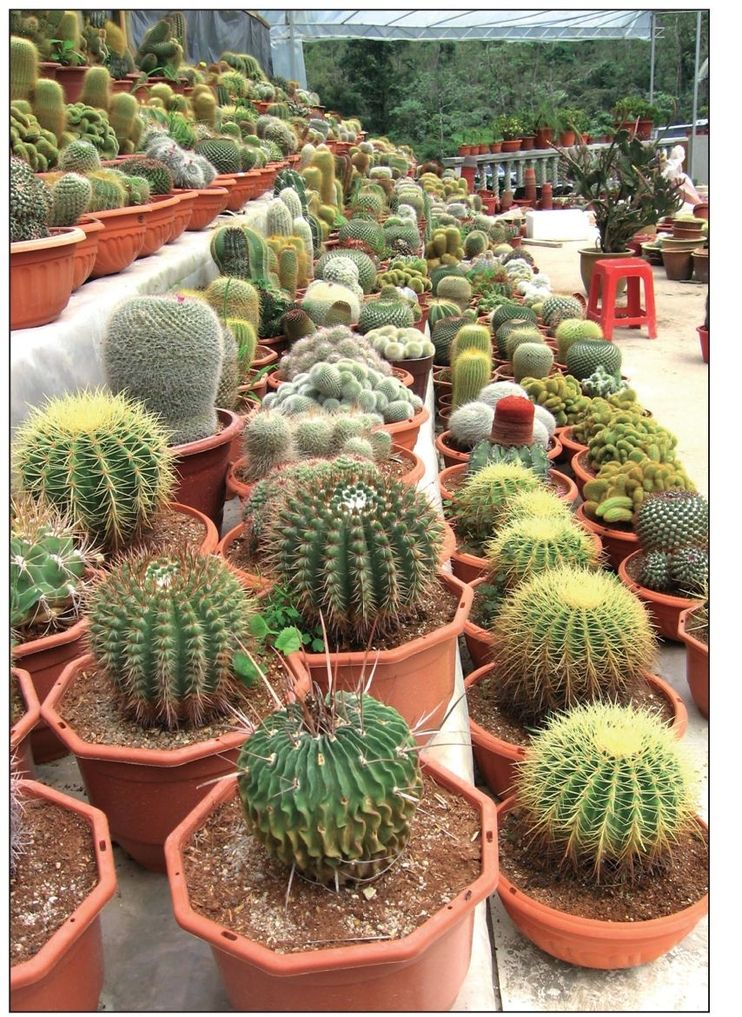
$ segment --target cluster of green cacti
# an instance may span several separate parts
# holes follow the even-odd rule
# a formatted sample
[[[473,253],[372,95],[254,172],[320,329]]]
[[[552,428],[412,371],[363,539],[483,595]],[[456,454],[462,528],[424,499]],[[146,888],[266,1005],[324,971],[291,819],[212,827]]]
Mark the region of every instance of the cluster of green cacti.
[[[262,409],[247,420],[243,434],[243,452],[247,459],[242,472],[243,477],[248,483],[258,481],[284,465],[301,459],[330,458],[340,455],[354,455],[380,462],[386,461],[391,453],[391,437],[388,432],[374,429],[378,426],[379,417],[374,414],[346,413],[335,415],[319,412],[289,416],[276,411]]]
[[[582,379],[580,384],[584,394],[590,398],[603,397],[619,392],[623,388],[627,387],[625,382],[621,379],[616,377],[605,369],[602,364],[598,364],[595,370],[587,377]]]
[[[176,71],[183,59],[183,47],[173,34],[173,26],[168,20],[160,20],[147,30],[136,52],[134,59],[139,69],[148,74],[161,70]]]
[[[30,104],[24,100],[19,100],[10,104],[10,140],[11,154],[27,163],[34,172],[44,172],[52,169],[56,166],[59,155],[57,139],[53,132],[43,128],[32,111]]]
[[[249,640],[249,620],[255,604],[223,559],[184,548],[177,552],[154,558],[149,551],[121,560],[92,587],[88,607],[90,648],[101,671],[112,681],[119,693],[123,712],[144,727],[200,726],[228,711],[235,698],[236,682],[232,666],[235,653]]]
[[[526,757],[518,766],[516,788],[522,833],[532,849],[579,874],[600,883],[637,882],[653,867],[666,864],[682,834],[695,829],[696,778],[688,757],[674,733],[656,714],[627,705],[592,703],[577,706],[565,716],[552,718],[547,727],[531,741]]]
[[[66,131],[73,137],[90,142],[96,149],[102,158],[108,160],[114,158],[119,152],[119,141],[105,111],[87,105],[81,102],[67,104],[67,122]]]
[[[544,446],[535,440],[531,445],[509,446],[494,443],[488,439],[484,439],[476,444],[472,449],[467,465],[466,475],[470,475],[489,465],[500,463],[510,463],[517,462],[534,472],[542,481],[546,481],[551,464]],[[466,406],[471,406],[476,404],[470,403]]]
[[[354,248],[337,247],[321,255],[315,266],[315,274],[318,279],[324,278],[324,272],[327,265],[333,260],[340,257],[349,259],[355,264],[358,270],[358,282],[365,293],[370,293],[374,285],[377,274],[377,264],[369,255],[362,251]]]
[[[386,250],[386,237],[383,227],[375,222],[364,219],[352,218],[341,226],[339,232],[339,240],[341,244],[351,241],[361,242],[369,251],[378,256],[383,256]]]
[[[656,646],[648,613],[641,601],[612,574],[563,565],[543,572],[517,585],[504,603],[491,631],[497,647],[498,701],[509,714],[524,723],[542,723],[550,712],[566,710],[578,704],[600,700],[626,701],[653,665]]]
[[[375,286],[380,289],[388,286],[409,288],[418,295],[423,293],[430,292],[432,285],[424,270],[419,270],[410,266],[390,268],[378,274],[375,281]]]
[[[43,506],[29,498],[20,498],[11,505],[10,586],[11,629],[19,638],[55,630],[78,616],[86,572],[100,561],[100,556],[79,536],[74,527],[51,507]]]
[[[486,466],[467,478],[454,493],[450,517],[458,536],[472,548],[474,553],[481,553],[494,531],[508,519],[508,502],[516,494],[537,489],[541,484],[535,473],[519,462],[501,462]]]
[[[328,327],[335,323],[349,325],[358,323],[363,311],[357,294],[344,285],[323,279],[314,281],[307,289],[301,300],[301,307],[317,325]]]
[[[649,460],[658,463],[672,462],[675,458],[675,449],[677,438],[651,418],[632,413],[617,413],[607,425],[590,438],[588,445],[587,461],[593,470],[598,470],[604,463]]]
[[[174,479],[166,432],[156,417],[122,395],[100,393],[76,394],[50,400],[45,406],[35,408],[18,429],[14,445],[14,458],[21,490],[54,506],[94,542],[107,549],[125,547],[145,531],[169,499]]]
[[[366,333],[366,339],[383,358],[391,362],[413,359],[418,359],[433,356],[436,347],[416,328],[399,328],[391,324],[375,328]]]
[[[384,199],[377,191],[361,190],[356,193],[351,202],[350,209],[352,218],[367,218],[378,222],[385,209],[386,204]]]
[[[385,241],[385,246],[389,253],[404,256],[419,254],[421,243],[420,233],[416,221],[393,215],[384,220],[383,229]]]
[[[214,434],[217,428],[216,400],[224,358],[224,339],[217,314],[201,301],[186,301],[166,296],[145,296],[126,299],[111,313],[101,345],[101,356],[105,378],[113,392],[124,392],[143,403],[149,411],[158,415],[170,432],[172,445],[189,443]]]
[[[368,696],[338,691],[324,701],[314,696],[304,704],[292,704],[278,711],[256,728],[238,760],[238,786],[247,823],[269,854],[308,879],[335,887],[355,880],[364,884],[386,870],[405,848],[410,834],[410,822],[422,791],[422,780],[413,736],[403,717],[394,709]],[[327,786],[343,788],[342,795],[327,795]],[[277,798],[286,804],[280,810],[274,806]]]
[[[447,199],[456,196],[460,197],[468,195],[468,183],[464,177],[450,177],[442,178],[433,172],[426,172],[421,174],[418,182],[425,191],[438,197]]]
[[[332,462],[321,471],[310,470],[309,480],[288,481],[272,510],[264,551],[272,573],[292,590],[298,608],[309,621],[323,617],[332,633],[363,639],[373,629],[378,633],[395,627],[422,608],[434,587],[444,529],[438,513],[426,495],[399,481],[384,478],[373,464],[359,461],[353,466],[334,467]]]
[[[570,375],[555,374],[546,378],[521,378],[520,383],[533,403],[547,409],[554,417],[558,426],[573,424],[585,411],[589,404],[588,398],[583,395],[579,382]]]
[[[266,408],[273,407],[290,414],[313,410],[319,404],[329,411],[351,408],[380,415],[386,424],[411,419],[422,405],[422,401],[396,378],[380,372],[356,360],[342,358],[332,363],[318,361],[306,372],[296,375],[291,382],[281,385],[277,391],[268,393],[262,401]],[[387,372],[390,365],[383,361]]]
[[[363,334],[386,325],[391,325],[400,329],[412,327],[415,319],[411,301],[403,296],[395,286],[391,285],[383,287],[378,298],[369,300],[362,305],[358,321],[358,330]]]
[[[588,516],[610,524],[618,522],[631,523],[637,510],[648,495],[662,491],[681,490],[694,491],[694,486],[678,461],[659,463],[646,458],[637,462],[632,460],[622,463],[611,461],[602,466],[596,477],[586,482],[583,489],[584,510]]]
[[[635,515],[633,523],[643,553],[637,578],[641,584],[653,590],[673,591],[699,596],[708,586],[708,503],[701,495],[682,490],[674,490],[649,496],[642,503]]]
[[[596,435],[600,430],[610,425],[618,414],[632,414],[640,416],[644,413],[643,407],[636,400],[636,394],[633,389],[626,387],[606,397],[597,397],[587,400],[584,410],[579,419],[573,422],[573,436],[576,442],[587,445],[590,439]],[[622,416],[622,420],[631,419]]]
[[[564,294],[550,294],[544,298],[541,314],[544,322],[551,330],[556,330],[562,321],[569,319],[584,318],[584,308],[581,302],[575,298]]]
[[[145,153],[147,157],[163,162],[172,173],[174,187],[185,189],[201,189],[206,187],[213,181],[217,171],[207,159],[195,153],[185,151],[165,133],[157,132],[148,139]]]
[[[144,157],[127,160],[126,169],[129,174],[146,179],[150,186],[150,195],[165,195],[170,193],[174,187],[173,177],[167,166],[160,160]]]
[[[48,224],[52,210],[52,198],[50,192],[25,161],[13,156],[10,162],[10,200],[9,204],[10,220],[10,243],[44,238],[49,236]]]
[[[427,261],[429,271],[438,266],[456,264],[464,258],[464,251],[461,233],[456,226],[450,226],[443,228],[435,229],[426,244],[424,253]]]
[[[598,568],[600,553],[590,534],[570,519],[558,516],[544,517],[526,517],[512,522],[498,532],[487,544],[485,550],[489,577],[489,581],[507,589],[512,589],[522,582],[551,569],[563,566],[590,569]]]
[[[555,336],[558,346],[559,359],[561,363],[566,363],[566,357],[570,346],[577,342],[588,340],[595,341],[603,339],[602,327],[596,322],[581,318],[568,318],[560,321],[555,331]]]

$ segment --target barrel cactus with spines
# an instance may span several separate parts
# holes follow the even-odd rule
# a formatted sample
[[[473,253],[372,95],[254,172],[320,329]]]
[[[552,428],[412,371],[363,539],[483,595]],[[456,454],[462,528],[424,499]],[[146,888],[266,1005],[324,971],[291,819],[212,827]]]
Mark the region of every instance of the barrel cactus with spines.
[[[687,595],[699,596],[708,586],[709,572],[709,561],[708,550],[703,547],[688,545],[673,552],[670,557],[669,569],[671,581],[675,589]]]
[[[604,339],[601,326],[597,322],[581,318],[567,318],[560,322],[555,331],[555,337],[557,341],[560,362],[565,363],[568,350],[574,343],[587,340],[595,341]]]
[[[38,64],[39,56],[37,48],[31,40],[20,36],[12,35],[10,41],[9,61],[10,79],[10,100],[30,100],[38,77]]]
[[[545,323],[550,329],[556,329],[562,321],[567,319],[584,318],[584,309],[582,303],[574,297],[561,294],[551,294],[544,299],[542,311],[542,316]]]
[[[671,553],[656,548],[643,555],[637,576],[640,585],[655,591],[668,591],[672,585],[670,569]]]
[[[507,520],[507,506],[510,499],[520,492],[536,490],[542,484],[537,476],[529,469],[520,463],[499,463],[485,467],[466,479],[455,491],[451,511],[451,520],[458,535],[474,548],[474,553],[479,553],[498,527]]]
[[[130,298],[117,307],[109,318],[101,346],[101,356],[106,379],[113,392],[125,392],[144,403],[151,412],[157,413],[172,432],[172,445],[178,445],[196,441],[216,433],[217,419],[215,404],[223,358],[223,342],[219,320],[212,309],[200,301],[184,301],[167,297],[145,296]]]
[[[503,341],[498,338],[498,351],[502,354],[503,358],[512,362],[516,351],[521,345],[526,343],[546,346],[538,329],[534,326],[519,326],[509,330]]]
[[[315,274],[318,279],[324,278],[324,267],[333,260],[342,257],[353,261],[358,270],[358,282],[366,293],[371,292],[375,282],[377,270],[375,261],[366,253],[358,249],[338,247],[321,255],[317,262],[315,269]]]
[[[492,370],[492,355],[474,348],[462,350],[456,358],[451,369],[453,385],[452,390],[452,407],[456,409],[471,401],[476,400],[481,390],[491,378]]]
[[[410,836],[410,822],[422,791],[422,781],[413,735],[399,712],[366,695],[338,691],[324,700],[309,696],[305,704],[293,703],[273,714],[256,728],[238,759],[238,787],[247,823],[269,854],[308,879],[334,887],[356,880],[363,883],[386,871],[403,850]],[[342,788],[342,794],[327,795],[327,786]]]
[[[150,185],[150,191],[152,195],[162,195],[169,194],[173,188],[173,177],[167,166],[159,160],[142,157],[127,160],[126,168],[128,173],[147,179]]]
[[[241,157],[240,150],[236,142],[226,138],[215,138],[197,142],[194,149],[196,153],[205,157],[215,168],[219,174],[237,173],[241,172]]]
[[[550,711],[564,711],[580,703],[598,700],[627,701],[650,670],[657,650],[648,613],[642,602],[613,575],[566,566],[547,571],[517,586],[503,604],[492,631],[497,648],[498,696],[509,715],[526,724],[543,722]]]
[[[289,418],[281,414],[268,410],[255,413],[247,420],[243,434],[243,455],[247,457],[247,462],[243,468],[243,476],[246,482],[254,482],[266,476],[279,465],[292,461],[296,458],[298,452]]]
[[[341,245],[346,241],[360,241],[374,253],[381,256],[386,252],[386,239],[384,230],[378,223],[365,219],[351,219],[341,226],[339,232],[339,238]]]
[[[516,462],[525,466],[544,482],[548,479],[548,474],[551,464],[548,459],[545,444],[536,439],[538,422],[534,421],[534,441],[528,445],[512,446],[496,444],[489,437],[473,447],[467,466],[467,476],[472,474],[487,466],[498,463],[509,463]]]
[[[168,434],[156,417],[121,395],[88,392],[51,399],[45,406],[35,408],[18,429],[13,447],[20,488],[34,498],[49,502],[93,541],[108,550],[127,546],[150,525],[169,499],[173,484],[173,468],[167,445]]]
[[[254,286],[246,280],[230,276],[221,276],[212,281],[204,292],[205,299],[218,316],[225,319],[233,317],[250,322],[253,327],[257,329],[260,316],[260,304],[258,292]]]
[[[526,319],[536,324],[537,318],[536,313],[529,307],[516,302],[511,303],[503,303],[493,312],[491,324],[493,332],[496,332],[499,327],[507,321],[513,319]]]
[[[92,187],[89,180],[80,174],[68,173],[61,177],[52,187],[52,196],[53,202],[49,225],[58,226],[73,226],[88,209],[92,198]]]
[[[81,173],[88,173],[100,168],[100,157],[94,145],[82,138],[71,142],[61,150],[59,160],[59,170]]]
[[[590,377],[599,365],[616,378],[620,378],[622,357],[620,349],[615,343],[600,340],[596,341],[580,341],[572,344],[567,352],[566,364],[568,373],[579,380]]]
[[[450,300],[458,304],[462,311],[467,309],[472,298],[472,289],[471,285],[465,277],[453,276],[447,276],[440,281],[436,289],[436,296],[445,300]]]
[[[473,323],[471,318],[457,314],[456,316],[446,316],[440,319],[432,326],[431,337],[435,347],[435,364],[449,365],[451,357],[451,345],[459,330],[464,326]]]
[[[550,569],[565,565],[589,569],[597,567],[599,560],[599,553],[589,533],[568,519],[556,517],[539,518],[527,517],[512,523],[498,532],[486,547],[486,557],[491,577],[505,588],[513,588],[521,582]]]
[[[89,209],[90,213],[126,207],[127,202],[127,193],[123,182],[119,179],[92,174],[88,176],[91,184],[92,192]]]
[[[147,552],[121,560],[92,588],[88,603],[89,645],[99,667],[119,691],[123,712],[144,727],[197,727],[227,713],[235,696],[234,655],[249,638],[249,621],[255,603],[222,559],[182,548],[179,552],[156,557]]]
[[[508,501],[508,521],[512,524],[524,519],[557,519],[563,522],[572,520],[572,513],[568,504],[553,491],[546,488],[537,488],[537,489],[516,494]]]
[[[409,303],[402,298],[394,287],[384,287],[379,298],[362,304],[358,321],[358,330],[363,334],[386,325],[392,325],[399,329],[411,327],[414,321],[414,315]]]
[[[378,633],[389,630],[424,606],[433,589],[444,529],[428,497],[399,482],[384,479],[372,464],[360,463],[353,469],[326,470],[312,481],[287,484],[279,505],[275,506],[266,543],[267,560],[279,581],[289,585],[304,616],[313,620],[322,615],[331,632],[363,639],[373,629]]]
[[[644,551],[660,550],[673,551],[686,545],[705,546],[708,541],[709,513],[707,500],[701,495],[691,491],[675,490],[652,494],[643,501],[634,518],[634,530]]]
[[[527,342],[520,345],[515,349],[512,362],[514,375],[516,382],[520,382],[524,377],[543,378],[549,375],[554,362],[553,351],[544,343],[531,343]]]
[[[681,835],[695,828],[696,777],[687,754],[671,730],[655,714],[627,705],[595,703],[577,706],[565,716],[555,717],[531,742],[525,759],[518,764],[516,786],[521,828],[531,848],[584,876],[588,872],[598,882],[636,882],[653,866],[666,863]]]
[[[492,356],[492,349],[490,336],[487,328],[476,324],[465,324],[456,333],[450,347],[449,357],[452,367],[462,352],[469,350],[475,350],[486,355]]]

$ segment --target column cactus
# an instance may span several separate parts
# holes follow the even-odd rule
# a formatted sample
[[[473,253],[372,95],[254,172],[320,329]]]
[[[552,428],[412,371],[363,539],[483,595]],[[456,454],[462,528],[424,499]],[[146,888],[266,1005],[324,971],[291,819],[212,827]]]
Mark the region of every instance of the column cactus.
[[[33,42],[19,36],[11,36],[9,57],[10,73],[10,100],[30,100],[33,94],[38,76],[38,52]]]

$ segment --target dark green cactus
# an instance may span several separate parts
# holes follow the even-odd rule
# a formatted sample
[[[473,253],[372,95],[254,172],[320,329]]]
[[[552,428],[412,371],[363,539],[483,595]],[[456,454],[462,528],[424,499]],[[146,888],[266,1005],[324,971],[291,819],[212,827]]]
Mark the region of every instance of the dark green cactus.
[[[691,491],[667,491],[646,496],[634,518],[634,528],[643,550],[648,551],[655,550],[672,551],[686,545],[704,546],[708,543],[709,512],[708,503],[703,496]]]
[[[470,476],[486,466],[498,463],[520,463],[535,473],[541,480],[546,481],[551,464],[546,451],[540,443],[520,446],[506,446],[492,443],[489,439],[480,442],[473,447],[467,466],[466,474]]]
[[[167,166],[160,160],[144,158],[127,160],[126,167],[127,172],[132,175],[145,178],[149,182],[151,195],[162,195],[169,194],[173,188],[173,177]]]
[[[97,148],[89,141],[81,139],[69,143],[60,153],[59,162],[59,168],[64,171],[74,172],[84,174],[99,170],[101,166],[100,158]]]
[[[234,141],[224,138],[208,139],[198,142],[195,147],[195,151],[209,160],[220,174],[236,173],[241,172],[241,155],[239,147]]]
[[[53,185],[52,190],[53,205],[49,224],[57,227],[74,225],[84,213],[88,211],[92,198],[92,187],[90,181],[82,175],[73,173],[68,173],[63,176]]]
[[[10,172],[10,240],[14,242],[38,239],[49,236],[48,224],[51,213],[52,200],[51,193],[25,162],[15,157],[11,157]]]
[[[584,340],[573,343],[568,350],[566,363],[567,373],[581,380],[587,378],[592,375],[598,366],[602,366],[607,372],[616,378],[620,378],[622,357],[620,349],[617,344],[603,340]]]

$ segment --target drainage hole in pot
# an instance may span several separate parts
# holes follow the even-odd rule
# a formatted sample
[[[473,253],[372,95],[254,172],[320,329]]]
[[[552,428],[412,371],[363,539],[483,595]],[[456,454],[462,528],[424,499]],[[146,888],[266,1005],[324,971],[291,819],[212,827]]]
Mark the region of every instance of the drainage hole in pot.
[[[58,727],[61,729],[65,729],[67,725],[66,724],[66,723],[62,721],[58,721]]]
[[[487,831],[486,834],[486,839],[488,843],[492,843],[493,839],[493,835],[494,836],[492,831]]]
[[[222,930],[221,935],[225,938],[232,941],[236,941],[238,937],[233,933],[228,931]]]
[[[466,901],[470,900],[472,896],[472,891],[468,889],[463,898]]]
[[[75,922],[75,918],[74,917],[70,917],[69,921],[71,924]]]
[[[516,895],[517,893],[517,891],[515,887],[511,886],[510,885],[509,890],[512,895]]]
[[[107,846],[106,842],[101,840],[100,842],[99,840],[99,848],[101,852],[105,852],[107,850]]]

